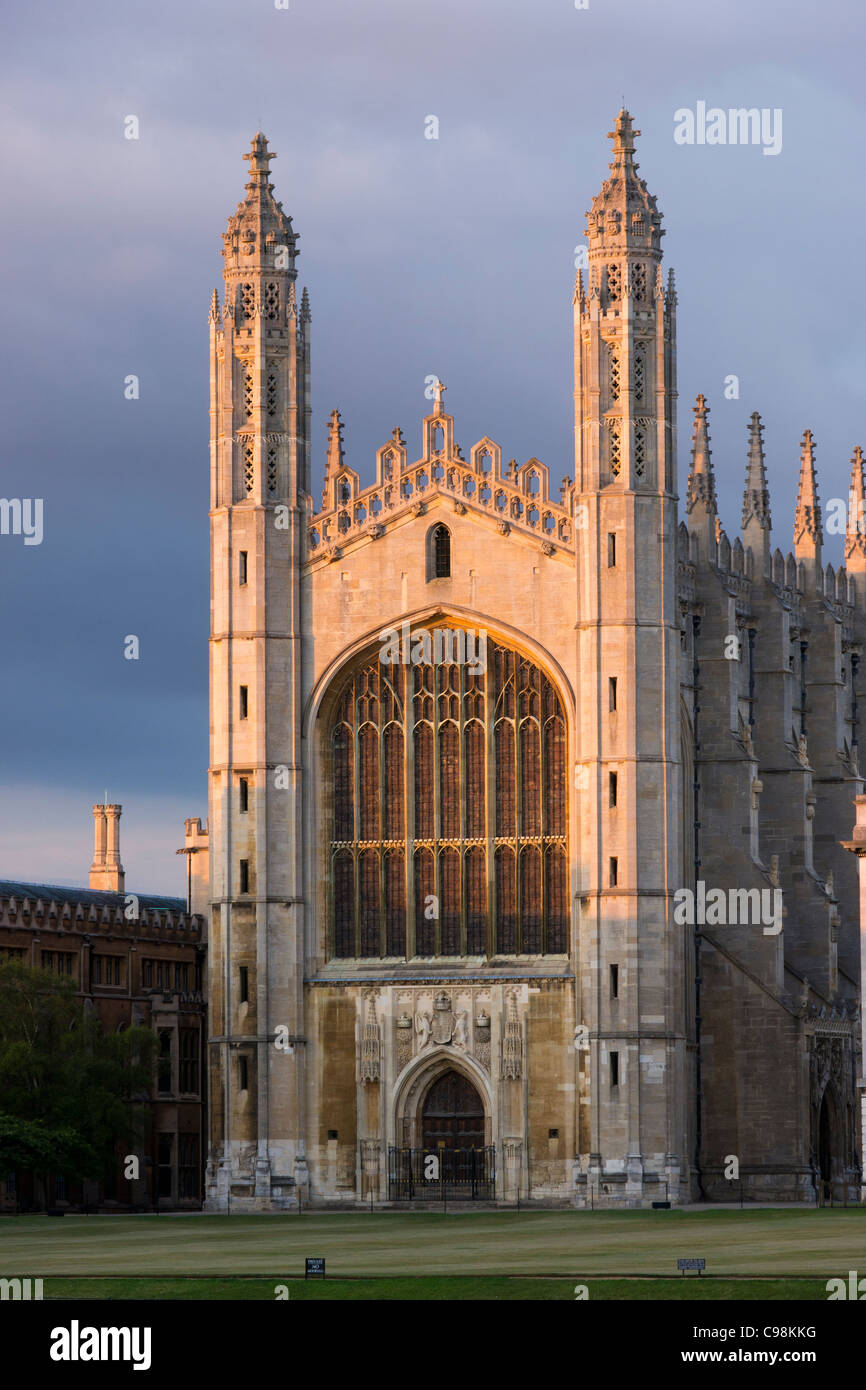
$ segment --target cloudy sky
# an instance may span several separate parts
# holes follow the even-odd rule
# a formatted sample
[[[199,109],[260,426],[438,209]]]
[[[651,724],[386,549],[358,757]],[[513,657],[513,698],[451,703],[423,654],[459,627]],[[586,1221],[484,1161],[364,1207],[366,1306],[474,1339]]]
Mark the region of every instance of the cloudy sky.
[[[278,154],[271,176],[300,236],[300,282],[309,286],[313,317],[314,487],[318,498],[329,410],[342,410],[347,460],[372,482],[374,453],[398,423],[417,448],[427,375],[441,374],[463,451],[487,433],[520,462],[537,454],[557,481],[572,468],[571,293],[585,212],[608,169],[608,131],[624,98],[642,132],[637,159],[666,219],[665,260],[676,268],[679,297],[680,484],[687,474],[692,402],[706,393],[723,523],[732,535],[738,525],[749,413],[763,414],[776,544],[790,547],[799,439],[807,425],[816,436],[822,501],[846,495],[851,448],[864,439],[864,206],[863,7],[842,0],[594,1],[579,11],[571,0],[290,0],[286,10],[269,0],[52,0],[7,11],[2,58],[3,445],[0,496],[45,499],[43,544],[0,535],[0,876],[84,885],[92,855],[91,804],[105,795],[123,804],[122,852],[131,889],[183,893],[183,817],[206,814],[208,566],[207,308],[221,272],[220,237],[246,183],[244,152],[259,125]],[[782,110],[782,149],[676,144],[673,112],[698,105]],[[140,661],[123,660],[123,638],[140,637]],[[140,400],[124,400],[124,377],[140,377]],[[140,139],[124,139],[126,116],[138,116]],[[739,399],[724,399],[725,377],[739,377]],[[439,118],[439,140],[425,139],[427,116]]]

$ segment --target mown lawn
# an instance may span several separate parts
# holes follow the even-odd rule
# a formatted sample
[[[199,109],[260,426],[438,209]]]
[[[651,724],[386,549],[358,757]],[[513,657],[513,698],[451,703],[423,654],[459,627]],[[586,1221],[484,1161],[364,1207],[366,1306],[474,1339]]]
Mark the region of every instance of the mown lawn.
[[[654,1212],[361,1213],[243,1216],[178,1215],[29,1217],[0,1218],[0,1276],[64,1277],[95,1276],[257,1276],[271,1283],[304,1274],[304,1256],[325,1256],[329,1279],[343,1276],[451,1279],[458,1269],[462,1277],[565,1275],[586,1283],[592,1276],[675,1275],[677,1257],[704,1257],[708,1276],[805,1275],[822,1280],[857,1270],[866,1277],[866,1207],[843,1209],[701,1210]]]
[[[537,1278],[463,1277],[302,1280],[297,1278],[281,1282],[253,1278],[177,1279],[77,1279],[51,1278],[45,1282],[44,1300],[78,1300],[267,1301],[390,1301],[573,1301],[584,1288],[589,1301],[693,1301],[698,1300],[827,1301],[826,1281],[806,1279],[731,1280],[690,1277],[587,1280],[576,1286],[573,1277]]]

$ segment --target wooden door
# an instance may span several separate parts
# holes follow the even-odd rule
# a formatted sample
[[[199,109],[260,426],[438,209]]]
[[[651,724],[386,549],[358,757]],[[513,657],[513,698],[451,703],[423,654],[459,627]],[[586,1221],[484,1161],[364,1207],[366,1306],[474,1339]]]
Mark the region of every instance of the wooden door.
[[[424,1101],[422,1113],[422,1145],[425,1150],[435,1150],[441,1147],[452,1149],[482,1148],[485,1143],[485,1125],[483,1104],[475,1088],[464,1076],[453,1070],[447,1072],[432,1085]]]

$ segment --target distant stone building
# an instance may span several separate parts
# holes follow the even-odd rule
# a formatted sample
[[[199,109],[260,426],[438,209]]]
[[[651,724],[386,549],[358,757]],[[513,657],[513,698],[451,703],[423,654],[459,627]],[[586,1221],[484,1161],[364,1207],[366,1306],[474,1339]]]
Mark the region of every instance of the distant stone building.
[[[742,533],[731,541],[718,522],[705,399],[697,399],[684,521],[676,493],[676,289],[661,272],[661,216],[635,165],[632,118],[618,114],[609,174],[588,215],[588,260],[574,290],[575,466],[554,497],[543,463],[506,461],[490,436],[462,451],[438,381],[415,456],[397,428],[377,452],[372,485],[344,460],[341,417],[332,411],[323,504],[310,495],[310,301],[296,295],[297,236],[271,189],[266,138],[253,139],[246,193],[224,236],[225,286],[211,306],[211,747],[209,835],[188,821],[200,895],[210,855],[210,1210],[261,1210],[447,1195],[577,1205],[646,1205],[655,1200],[859,1200],[861,1174],[858,861],[843,847],[863,785],[858,762],[866,567],[861,453],[854,453],[845,569],[824,565],[812,436],[803,437],[792,554],[772,549],[760,417],[749,420]]]
[[[118,1148],[116,1170],[105,1184],[74,1182],[62,1173],[50,1174],[45,1191],[32,1173],[0,1174],[0,1199],[4,1209],[89,1204],[107,1209],[158,1206],[195,1209],[201,1205],[205,1125],[205,919],[189,913],[184,899],[125,893],[119,843],[120,805],[93,806],[96,849],[89,890],[0,880],[0,959],[9,958],[71,978],[86,1006],[95,1009],[107,1031],[118,1031],[134,1024],[156,1030],[159,1046],[148,1128],[137,1181],[123,1176],[123,1150]]]

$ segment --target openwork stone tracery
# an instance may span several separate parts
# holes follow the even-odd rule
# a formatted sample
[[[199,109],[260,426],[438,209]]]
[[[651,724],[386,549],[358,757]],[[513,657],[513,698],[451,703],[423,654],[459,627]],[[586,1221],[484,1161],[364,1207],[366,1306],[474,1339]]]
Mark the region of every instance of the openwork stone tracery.
[[[489,641],[487,671],[473,671],[468,663],[385,666],[369,659],[344,682],[330,729],[333,805],[331,838],[332,948],[335,956],[393,957],[563,953],[567,942],[565,719],[557,692],[539,667],[517,652]]]

